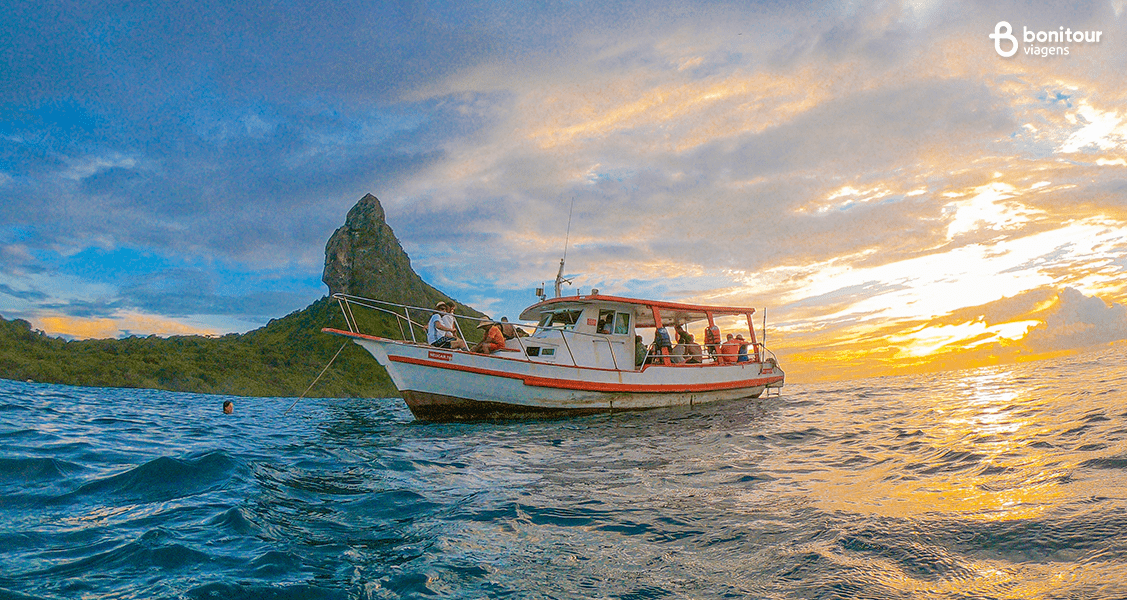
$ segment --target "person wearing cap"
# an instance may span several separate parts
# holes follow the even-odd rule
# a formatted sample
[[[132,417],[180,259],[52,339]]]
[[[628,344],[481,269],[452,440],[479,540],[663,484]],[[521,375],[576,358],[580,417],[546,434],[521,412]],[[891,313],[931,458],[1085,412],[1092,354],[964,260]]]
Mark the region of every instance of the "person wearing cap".
[[[736,341],[740,344],[738,353],[737,362],[749,362],[748,351],[748,343],[742,334],[736,334]]]
[[[477,328],[486,330],[485,338],[470,350],[476,353],[491,354],[505,347],[505,342],[500,325],[492,320],[486,320],[479,324]]]
[[[443,302],[439,302],[436,306],[437,312],[430,318],[427,328],[427,340],[429,345],[440,348],[461,349],[467,348],[465,342],[457,338],[457,330],[453,322],[453,313],[454,305]]]

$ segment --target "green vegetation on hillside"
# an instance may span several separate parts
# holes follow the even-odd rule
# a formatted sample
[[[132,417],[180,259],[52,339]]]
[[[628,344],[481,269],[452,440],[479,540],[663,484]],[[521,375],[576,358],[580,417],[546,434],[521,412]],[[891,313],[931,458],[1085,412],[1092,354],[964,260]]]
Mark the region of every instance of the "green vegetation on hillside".
[[[66,341],[33,331],[28,321],[0,319],[0,378],[88,386],[146,388],[191,392],[253,396],[300,396],[347,339],[320,332],[323,326],[348,330],[336,300],[325,297],[302,310],[269,322],[265,327],[243,334],[231,334],[216,338],[196,336],[138,337]],[[368,352],[349,341],[331,366],[307,395],[314,397],[386,397],[398,395],[386,372]],[[354,314],[363,333],[399,339],[404,336],[394,317],[355,308]],[[480,335],[471,327],[464,327],[467,335]]]

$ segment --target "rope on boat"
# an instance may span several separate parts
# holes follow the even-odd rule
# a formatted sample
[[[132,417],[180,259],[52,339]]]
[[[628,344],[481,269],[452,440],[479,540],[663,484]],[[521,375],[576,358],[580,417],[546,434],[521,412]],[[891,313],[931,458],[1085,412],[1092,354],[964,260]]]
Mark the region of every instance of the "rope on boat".
[[[296,399],[282,415],[284,417],[293,409],[300,400],[304,399],[306,395],[319,380],[347,345],[349,342],[347,339],[341,347],[325,366],[320,373],[307,388],[298,399]]]

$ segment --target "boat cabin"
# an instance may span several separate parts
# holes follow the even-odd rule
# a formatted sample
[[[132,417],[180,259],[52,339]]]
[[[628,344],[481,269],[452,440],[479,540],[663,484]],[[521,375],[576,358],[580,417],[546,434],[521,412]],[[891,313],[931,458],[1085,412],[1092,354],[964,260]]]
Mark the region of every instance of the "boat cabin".
[[[706,320],[709,327],[714,327],[716,316],[745,316],[747,320],[749,352],[759,352],[751,316],[755,312],[754,308],[721,307],[652,301],[593,294],[586,296],[547,299],[526,309],[520,315],[521,321],[538,323],[532,336],[509,341],[509,349],[523,352],[530,361],[616,370],[633,370],[637,368],[635,338],[639,330],[673,327]],[[658,365],[673,365],[667,355],[648,352],[648,357]],[[702,354],[701,365],[722,364],[710,358],[706,349]],[[706,340],[696,339],[697,343],[704,349]]]

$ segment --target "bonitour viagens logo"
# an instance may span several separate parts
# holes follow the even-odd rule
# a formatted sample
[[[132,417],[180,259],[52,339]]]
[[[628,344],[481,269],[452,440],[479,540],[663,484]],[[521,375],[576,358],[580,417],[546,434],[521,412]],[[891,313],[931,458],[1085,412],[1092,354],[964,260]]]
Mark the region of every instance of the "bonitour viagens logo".
[[[995,51],[1001,56],[1006,58],[1011,57],[1021,49],[1025,54],[1042,57],[1055,56],[1066,56],[1070,54],[1070,45],[1099,43],[1103,32],[1074,30],[1061,26],[1057,30],[1033,31],[1024,26],[1021,39],[1013,35],[1014,29],[1008,21],[1001,21],[996,24],[994,32],[988,36],[994,41]]]

